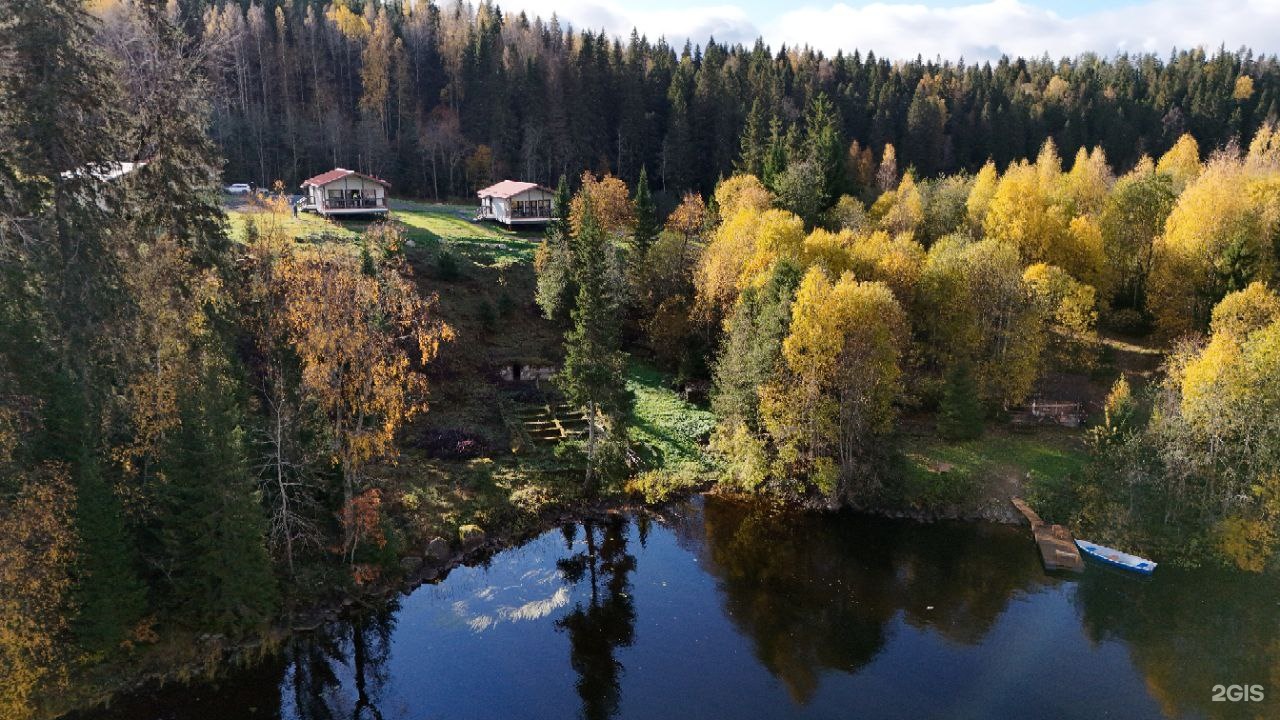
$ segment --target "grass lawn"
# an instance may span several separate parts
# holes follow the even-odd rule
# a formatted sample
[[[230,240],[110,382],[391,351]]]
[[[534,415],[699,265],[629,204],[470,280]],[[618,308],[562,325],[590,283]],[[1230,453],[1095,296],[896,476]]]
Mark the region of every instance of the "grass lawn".
[[[1025,493],[1029,485],[1056,484],[1084,468],[1089,454],[1081,444],[1079,433],[1046,427],[1033,433],[1012,433],[993,430],[977,440],[951,442],[935,437],[911,437],[904,440],[901,450],[905,461],[903,476],[903,500],[920,507],[961,504],[1001,499]]]
[[[670,467],[685,463],[696,463],[704,470],[710,466],[702,447],[715,424],[715,415],[684,400],[668,386],[669,376],[649,366],[634,361],[628,368],[626,383],[634,398],[628,431],[631,442],[642,448],[642,457],[650,467]]]
[[[447,251],[463,257],[478,265],[500,269],[522,263],[531,263],[536,249],[541,240],[541,231],[512,231],[495,224],[472,222],[475,208],[458,205],[429,204],[402,200],[393,200],[391,217],[403,225],[407,236],[417,247],[427,251]],[[374,220],[367,218],[342,218],[330,220],[311,213],[272,212],[263,207],[245,204],[227,210],[233,240],[243,242],[248,221],[251,217],[260,229],[276,223],[289,235],[298,239],[326,235],[340,239],[357,240]]]
[[[251,217],[260,230],[278,223],[285,232],[295,238],[326,234],[336,237],[354,240],[359,237],[359,233],[354,229],[309,213],[301,213],[295,218],[291,212],[273,213],[262,209],[246,206],[227,211],[232,239],[238,242],[244,242],[247,222]]]
[[[423,248],[438,248],[463,255],[477,264],[492,267],[504,267],[514,264],[531,262],[542,235],[535,232],[516,232],[491,223],[476,223],[471,220],[475,209],[460,206],[419,204],[398,202],[393,204],[393,217],[405,226],[407,237]]]

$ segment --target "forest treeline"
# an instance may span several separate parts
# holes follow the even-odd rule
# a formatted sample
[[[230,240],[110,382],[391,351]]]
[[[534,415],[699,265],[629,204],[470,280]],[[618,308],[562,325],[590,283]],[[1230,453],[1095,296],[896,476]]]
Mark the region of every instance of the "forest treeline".
[[[1100,326],[1169,339],[1174,358],[1145,404],[1120,382],[1092,439],[1099,462],[1051,501],[1135,547],[1181,547],[1184,561],[1225,560],[1254,571],[1273,566],[1280,514],[1279,406],[1280,138],[1274,128],[1276,62],[1228,53],[963,66],[709,45],[686,52],[638,39],[627,44],[478,6],[117,1],[0,0],[0,561],[0,715],[22,717],[34,697],[82,668],[139,658],[139,647],[203,635],[229,640],[259,634],[287,606],[367,582],[398,564],[396,535],[374,474],[410,420],[426,409],[426,366],[449,335],[431,298],[418,294],[395,223],[373,224],[358,243],[295,243],[282,226],[283,204],[232,243],[217,188],[223,178],[291,181],[339,163],[388,176],[403,195],[456,196],[506,174],[559,183],[557,213],[537,254],[537,305],[566,331],[559,389],[587,414],[588,438],[563,453],[585,466],[588,491],[636,470],[627,440],[626,355],[642,353],[686,380],[710,380],[718,425],[710,442],[724,486],[805,503],[864,503],[894,491],[892,436],[903,412],[936,413],[938,433],[961,439],[1027,398],[1044,368],[1090,369]],[[688,467],[656,469],[642,481],[661,485]]]
[[[617,452],[598,452],[626,440],[618,425],[627,399],[608,395],[620,382],[619,351],[643,352],[686,379],[709,378],[717,424],[709,446],[719,460],[714,480],[723,488],[823,506],[943,505],[964,500],[967,487],[942,473],[926,488],[905,486],[894,442],[899,417],[931,418],[938,436],[959,440],[981,437],[986,423],[1029,401],[1042,379],[1065,373],[1088,377],[1103,365],[1101,330],[1151,338],[1172,348],[1162,375],[1138,394],[1122,372],[1107,398],[1101,422],[1087,435],[1095,460],[1082,478],[1054,478],[1060,487],[1038,499],[1094,533],[1184,564],[1224,561],[1256,572],[1273,565],[1280,536],[1280,405],[1280,295],[1280,135],[1275,124],[1262,125],[1247,150],[1231,145],[1202,159],[1197,141],[1188,133],[1157,159],[1146,157],[1118,176],[1100,148],[1080,149],[1067,167],[1049,139],[1033,160],[1017,160],[1001,171],[990,161],[976,173],[921,179],[895,168],[891,144],[875,172],[871,202],[826,191],[841,170],[831,142],[834,110],[821,94],[810,105],[795,149],[776,158],[781,171],[766,181],[745,172],[721,181],[709,203],[690,192],[659,227],[644,175],[633,192],[618,178],[585,173],[573,198],[562,180],[558,203],[561,212],[538,255],[539,302],[547,316],[568,323],[566,374],[580,374],[587,390],[579,393],[603,418],[587,459],[605,472]],[[641,478],[645,492],[680,483],[688,468],[666,468]],[[601,261],[601,234],[612,249]]]
[[[899,147],[898,165],[915,168],[918,178],[978,169],[990,158],[1000,167],[1033,154],[1050,137],[1067,158],[1083,147],[1100,147],[1117,168],[1128,169],[1143,155],[1159,156],[1188,131],[1209,151],[1234,140],[1246,147],[1261,122],[1280,113],[1280,67],[1272,55],[1187,49],[1168,55],[1013,59],[981,64],[918,59],[902,63],[860,52],[830,56],[805,48],[731,45],[708,39],[704,45],[673,47],[661,38],[614,38],[592,28],[572,28],[556,18],[503,12],[498,4],[399,0],[178,0],[188,34],[200,44],[209,76],[214,138],[226,158],[225,179],[268,185],[279,178],[291,184],[338,164],[388,178],[398,194],[421,197],[466,197],[493,180],[511,177],[552,185],[564,173],[574,181],[583,168],[633,181],[646,166],[657,190],[710,192],[718,179],[733,174],[744,133],[764,142],[793,143],[805,110],[818,94],[826,94],[836,111],[840,153],[870,151],[877,161],[887,143]],[[858,191],[851,173],[845,191]]]
[[[0,297],[0,717],[23,718],[35,711],[34,692],[55,696],[70,673],[107,662],[132,662],[143,647],[203,633],[224,641],[262,633],[289,602],[368,581],[398,556],[383,528],[380,495],[369,483],[367,467],[391,453],[399,427],[426,406],[422,370],[449,333],[409,276],[398,231],[387,224],[369,230],[360,246],[326,243],[299,248],[277,222],[250,229],[244,243],[231,243],[219,192],[220,155],[207,134],[209,110],[202,57],[173,22],[165,2],[119,3],[90,16],[80,0],[10,0],[0,4]],[[122,165],[119,158],[148,158],[142,167]],[[194,644],[176,653],[190,663]],[[285,205],[265,217],[288,217]]]

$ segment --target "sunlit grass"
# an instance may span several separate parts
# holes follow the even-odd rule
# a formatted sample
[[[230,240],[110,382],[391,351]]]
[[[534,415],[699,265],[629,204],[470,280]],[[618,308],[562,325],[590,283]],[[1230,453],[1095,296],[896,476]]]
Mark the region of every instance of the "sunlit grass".
[[[260,232],[273,228],[278,228],[290,237],[300,239],[312,236],[329,235],[334,237],[354,240],[360,236],[356,231],[337,222],[331,222],[317,215],[306,213],[299,213],[295,218],[288,209],[282,212],[258,207],[247,206],[227,211],[232,241],[245,242],[248,223],[251,218]]]
[[[651,467],[670,466],[684,462],[707,463],[702,446],[715,424],[715,415],[686,401],[667,385],[668,376],[649,366],[633,362],[628,371],[626,383],[634,398],[628,430],[632,443],[643,449],[644,458]]]
[[[461,205],[438,205],[400,200],[391,201],[392,212],[389,219],[401,224],[414,247],[433,252],[450,252],[483,266],[499,268],[521,263],[531,263],[541,237],[540,231],[513,231],[491,223],[473,222],[475,208]],[[232,240],[244,243],[251,218],[261,232],[276,229],[298,240],[324,238],[357,241],[372,223],[382,221],[365,217],[345,217],[329,219],[310,213],[293,214],[289,206],[249,203],[227,210]]]
[[[531,262],[541,236],[533,232],[516,232],[491,223],[480,223],[473,221],[475,209],[463,206],[431,205],[398,202],[393,204],[393,218],[405,226],[406,234],[417,246],[444,250],[462,255],[479,264],[494,267]]]
[[[1002,496],[1016,489],[1047,483],[1057,483],[1081,471],[1088,461],[1088,454],[1076,434],[1049,428],[1026,434],[991,432],[976,440],[953,442],[934,437],[912,437],[904,440],[901,449],[905,461],[903,499],[914,505],[924,507],[959,504]]]

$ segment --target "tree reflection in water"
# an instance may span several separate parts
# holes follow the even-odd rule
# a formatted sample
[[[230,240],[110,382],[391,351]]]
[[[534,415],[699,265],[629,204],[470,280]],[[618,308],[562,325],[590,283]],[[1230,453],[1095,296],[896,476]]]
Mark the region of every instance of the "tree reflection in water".
[[[585,581],[589,583],[589,597],[586,603],[579,601],[567,615],[557,621],[557,628],[567,632],[570,640],[571,665],[579,677],[576,687],[582,703],[582,715],[588,720],[603,720],[617,713],[620,699],[620,677],[624,669],[616,657],[616,649],[632,645],[636,618],[634,602],[630,592],[630,575],[636,568],[636,558],[627,552],[628,521],[621,515],[613,515],[600,524],[588,521],[582,524],[585,549],[556,562],[566,583],[574,585]],[[575,549],[576,526],[568,525],[563,528],[567,549],[571,552]]]
[[[383,716],[378,706],[384,689],[390,680],[388,667],[398,605],[393,603],[346,623],[335,624],[328,632],[319,632],[294,638],[286,649],[290,670],[285,679],[285,686],[289,688],[294,702],[294,717],[300,720],[382,720]],[[349,681],[345,683],[340,670],[345,666],[350,672]]]
[[[713,500],[706,503],[702,522],[685,526],[702,529],[702,538],[689,544],[707,559],[703,566],[719,579],[729,617],[752,639],[759,662],[783,682],[794,701],[807,704],[815,694],[823,670],[856,673],[874,659],[888,641],[893,621],[898,617],[911,626],[931,629],[954,643],[975,644],[988,632],[1013,596],[1056,580],[1044,576],[1024,530],[992,525],[924,525],[867,518],[797,516],[760,507]]]
[[[1099,568],[1083,577],[1076,596],[1086,631],[1093,642],[1122,641],[1128,646],[1130,656],[1145,678],[1148,690],[1169,717],[1195,716],[1238,718],[1276,718],[1280,707],[1280,580],[1273,575],[1206,569],[1188,571],[1161,567],[1150,581],[1142,581],[1116,571]],[[1266,696],[1264,702],[1213,702],[1212,685],[1262,685]]]

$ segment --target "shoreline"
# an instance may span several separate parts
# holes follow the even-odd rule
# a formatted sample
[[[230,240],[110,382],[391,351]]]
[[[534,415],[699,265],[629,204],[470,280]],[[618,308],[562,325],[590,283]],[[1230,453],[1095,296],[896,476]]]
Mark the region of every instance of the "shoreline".
[[[97,666],[84,674],[83,678],[116,670],[124,681],[107,688],[90,682],[83,692],[68,692],[77,688],[73,682],[51,697],[69,701],[60,707],[50,706],[47,696],[38,704],[40,720],[58,720],[108,708],[121,697],[175,684],[216,680],[226,667],[243,667],[260,661],[277,652],[290,638],[308,633],[401,596],[408,596],[425,585],[440,582],[458,567],[473,566],[565,524],[604,519],[619,513],[643,513],[662,518],[662,510],[700,496],[746,504],[759,502],[759,498],[743,494],[719,491],[709,484],[652,504],[621,496],[598,499],[573,508],[545,514],[534,527],[512,532],[497,531],[477,542],[453,548],[441,558],[432,557],[424,547],[400,557],[401,563],[412,557],[421,562],[392,581],[382,581],[291,613],[256,637],[233,641],[220,636],[204,634],[185,638],[192,653],[200,653],[202,657],[164,666],[164,670],[150,670],[147,653],[130,665]],[[1020,524],[1021,519],[1010,505],[1009,514],[1002,514],[992,504],[979,508],[948,508],[938,511],[871,506],[834,508],[810,505],[778,505],[778,511],[815,515],[849,512],[857,515],[922,523],[957,522]]]

